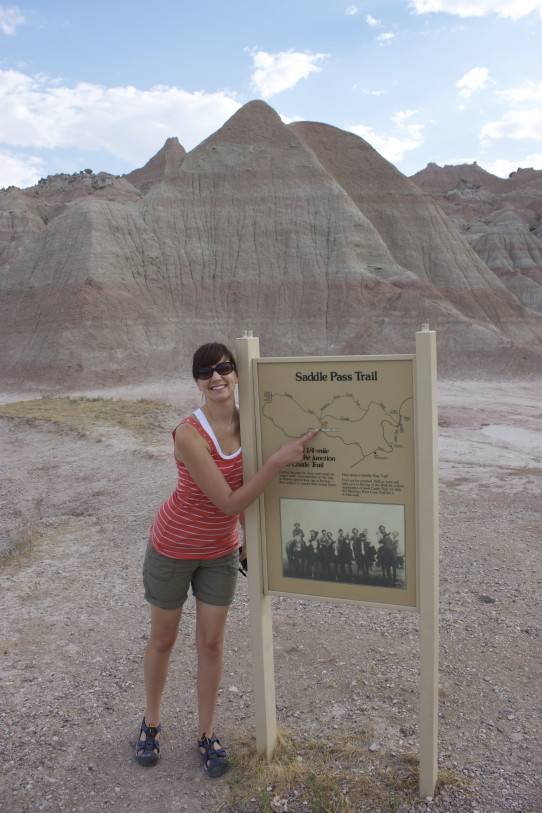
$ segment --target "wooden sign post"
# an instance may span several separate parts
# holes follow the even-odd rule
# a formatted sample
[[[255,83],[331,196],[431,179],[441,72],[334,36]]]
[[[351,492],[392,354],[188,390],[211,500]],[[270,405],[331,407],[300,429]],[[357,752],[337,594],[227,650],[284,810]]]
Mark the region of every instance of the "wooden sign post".
[[[415,381],[416,385],[416,470],[419,607],[420,623],[420,797],[433,796],[437,779],[438,761],[438,645],[439,615],[439,536],[438,465],[438,434],[436,368],[436,334],[425,325],[416,335]]]
[[[277,735],[271,597],[264,592],[263,571],[263,551],[261,543],[261,532],[260,499],[245,510],[245,529],[249,570],[248,583],[256,723],[256,744],[258,751],[264,751],[268,759],[272,757]],[[252,361],[259,356],[259,339],[247,333],[236,342],[237,359],[239,372],[239,402],[240,408],[244,479],[249,479],[256,471],[257,462],[255,429],[256,425],[255,408],[252,385]]]

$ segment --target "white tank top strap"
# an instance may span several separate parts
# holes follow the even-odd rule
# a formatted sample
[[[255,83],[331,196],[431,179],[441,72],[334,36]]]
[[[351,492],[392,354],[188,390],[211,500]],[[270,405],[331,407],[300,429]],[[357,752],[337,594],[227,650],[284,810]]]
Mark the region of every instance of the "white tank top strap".
[[[241,451],[241,446],[237,451],[230,455],[227,455],[223,453],[212,428],[201,408],[198,408],[194,413],[194,415],[202,427],[212,439],[219,455],[224,459],[231,459],[237,457]]]

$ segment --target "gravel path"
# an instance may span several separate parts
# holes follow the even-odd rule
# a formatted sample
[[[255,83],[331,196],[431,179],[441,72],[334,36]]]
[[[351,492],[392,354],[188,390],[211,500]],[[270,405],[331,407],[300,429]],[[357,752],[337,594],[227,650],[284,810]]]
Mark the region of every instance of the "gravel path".
[[[98,427],[86,436],[49,424],[1,419],[3,547],[22,541],[24,549],[0,568],[2,590],[1,649],[3,768],[0,783],[0,809],[12,811],[89,811],[111,806],[117,811],[151,810],[155,813],[218,811],[228,795],[227,777],[213,782],[204,777],[195,747],[194,606],[188,603],[165,695],[163,759],[157,768],[147,772],[134,762],[133,751],[143,705],[141,657],[148,629],[148,613],[140,585],[140,570],[148,529],[156,508],[175,484],[168,432],[147,445],[123,430]],[[441,554],[440,766],[456,778],[435,800],[398,808],[402,811],[436,810],[457,813],[537,813],[541,807],[540,712],[540,476],[542,468],[539,388],[534,384],[440,384]],[[415,613],[279,598],[273,599],[278,722],[299,738],[349,731],[353,738],[370,731],[370,749],[385,761],[399,755],[417,753],[418,618]],[[227,745],[242,731],[254,731],[246,581],[241,579],[227,635],[227,655],[216,728]],[[171,415],[193,408],[186,390],[172,398],[170,390],[152,396],[175,402]],[[117,391],[114,396],[149,394]],[[368,803],[357,811],[378,811]]]

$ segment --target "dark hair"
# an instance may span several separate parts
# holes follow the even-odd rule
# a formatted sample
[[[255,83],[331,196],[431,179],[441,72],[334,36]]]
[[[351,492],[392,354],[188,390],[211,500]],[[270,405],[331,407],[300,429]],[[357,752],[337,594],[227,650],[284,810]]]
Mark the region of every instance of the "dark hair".
[[[221,343],[212,342],[202,345],[196,350],[193,356],[192,373],[195,380],[197,379],[196,373],[201,367],[210,366],[214,366],[224,357],[233,364],[235,371],[237,368],[235,357],[228,347]]]

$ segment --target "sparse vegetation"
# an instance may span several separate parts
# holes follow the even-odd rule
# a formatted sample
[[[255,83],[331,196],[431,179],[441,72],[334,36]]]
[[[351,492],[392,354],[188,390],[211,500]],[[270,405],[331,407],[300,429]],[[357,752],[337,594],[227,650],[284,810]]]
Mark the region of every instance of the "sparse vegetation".
[[[342,811],[395,810],[401,805],[415,803],[418,797],[418,771],[417,758],[413,756],[380,756],[369,752],[369,732],[359,731],[356,739],[346,734],[304,741],[295,740],[289,732],[280,730],[277,745],[271,762],[255,752],[254,739],[247,737],[232,743],[231,751],[235,756],[228,785],[230,798],[220,809],[220,813],[276,813],[280,811],[308,811],[312,813],[342,813]],[[448,774],[446,784],[454,783],[454,778]]]
[[[40,538],[40,533],[38,529],[34,527],[30,527],[21,531],[7,550],[0,551],[0,566],[19,559],[29,553],[34,545]]]
[[[136,434],[147,440],[152,437],[157,429],[162,435],[164,420],[172,415],[173,408],[146,398],[133,401],[109,399],[101,397],[76,397],[66,396],[60,397],[46,396],[41,399],[22,401],[1,405],[0,410],[0,417],[25,420],[29,422],[46,421],[70,428],[82,434],[86,434],[92,430],[101,427],[119,426]]]

